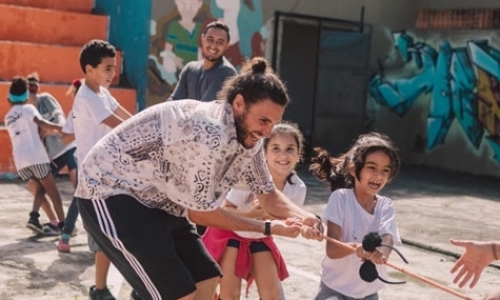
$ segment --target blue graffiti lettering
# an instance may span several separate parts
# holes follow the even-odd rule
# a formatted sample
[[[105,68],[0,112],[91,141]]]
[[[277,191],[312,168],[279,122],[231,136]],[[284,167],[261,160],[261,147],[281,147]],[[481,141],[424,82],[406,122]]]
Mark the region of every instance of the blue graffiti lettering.
[[[427,141],[426,148],[430,150],[443,143],[453,121],[457,120],[464,131],[469,141],[475,148],[479,148],[485,129],[490,135],[487,140],[495,154],[495,159],[500,162],[500,84],[500,51],[491,47],[487,41],[467,41],[467,47],[452,48],[448,41],[442,41],[438,52],[428,45],[424,43],[415,42],[413,38],[404,31],[393,34],[395,45],[404,61],[413,64],[420,72],[409,78],[388,79],[381,75],[374,75],[369,82],[368,89],[370,94],[378,105],[385,106],[398,115],[402,116],[409,111],[421,96],[429,94],[430,98],[429,114],[427,120]],[[479,78],[477,76],[476,67],[479,71]]]

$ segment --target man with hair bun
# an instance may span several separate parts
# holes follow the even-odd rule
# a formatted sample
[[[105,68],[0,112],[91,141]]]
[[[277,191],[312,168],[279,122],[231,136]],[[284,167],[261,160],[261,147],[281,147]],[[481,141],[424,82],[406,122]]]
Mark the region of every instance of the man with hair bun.
[[[294,204],[275,187],[264,159],[262,139],[269,136],[274,125],[281,120],[289,98],[284,84],[270,69],[264,58],[253,58],[242,73],[227,80],[219,94],[219,100],[208,102],[189,100],[168,101],[143,110],[115,128],[94,146],[83,161],[76,195],[85,227],[141,299],[213,299],[221,274],[220,268],[206,250],[191,221],[197,224],[231,230],[241,230],[295,237],[301,233],[305,238],[322,239],[320,222],[315,216]],[[233,186],[249,190],[258,195],[262,207],[276,220],[266,221],[248,218],[220,208],[229,190]]]

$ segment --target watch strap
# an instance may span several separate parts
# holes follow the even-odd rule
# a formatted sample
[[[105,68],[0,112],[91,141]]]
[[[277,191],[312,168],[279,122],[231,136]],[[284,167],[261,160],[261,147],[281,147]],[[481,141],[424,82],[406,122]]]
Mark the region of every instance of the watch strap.
[[[271,235],[271,220],[266,220],[265,223],[264,235],[269,236]]]

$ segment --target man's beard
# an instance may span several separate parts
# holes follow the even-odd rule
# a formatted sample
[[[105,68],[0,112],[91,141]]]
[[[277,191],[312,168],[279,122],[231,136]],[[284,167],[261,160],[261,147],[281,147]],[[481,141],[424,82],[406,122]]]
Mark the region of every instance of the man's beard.
[[[223,54],[217,57],[213,57],[212,55],[208,54],[208,55],[203,53],[203,58],[211,62],[216,62],[221,59],[222,59]]]
[[[248,135],[248,130],[244,123],[248,113],[246,109],[242,114],[238,115],[235,115],[235,126],[237,137],[238,142],[246,148],[245,144],[244,143],[245,139]]]

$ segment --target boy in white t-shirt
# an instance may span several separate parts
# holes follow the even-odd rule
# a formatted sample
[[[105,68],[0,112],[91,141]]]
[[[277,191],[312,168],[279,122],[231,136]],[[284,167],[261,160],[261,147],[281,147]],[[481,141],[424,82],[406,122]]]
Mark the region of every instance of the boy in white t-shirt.
[[[39,135],[39,127],[49,132],[58,132],[62,129],[60,125],[44,120],[37,110],[34,105],[26,103],[28,99],[28,84],[26,79],[22,77],[17,76],[13,78],[9,91],[8,100],[12,106],[6,115],[4,122],[9,134],[12,145],[14,161],[19,175],[23,180],[31,180],[35,186],[33,205],[29,220],[26,226],[37,234],[43,234],[44,232],[39,221],[39,210],[45,193],[50,197],[58,219],[60,228],[64,222],[64,214],[61,198],[56,186],[54,177],[51,172],[50,161]]]
[[[106,41],[98,40],[92,40],[83,46],[80,55],[80,66],[85,74],[83,83],[76,94],[72,109],[74,132],[77,146],[76,154],[79,171],[85,157],[92,147],[103,137],[115,127],[132,115],[122,107],[107,89],[111,84],[116,73],[116,49]],[[96,270],[95,285],[90,288],[89,295],[91,300],[105,299],[109,300],[114,299],[107,287],[107,275],[110,265],[110,261],[89,234],[89,248],[96,253],[95,258]]]

